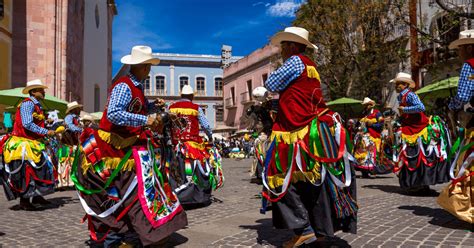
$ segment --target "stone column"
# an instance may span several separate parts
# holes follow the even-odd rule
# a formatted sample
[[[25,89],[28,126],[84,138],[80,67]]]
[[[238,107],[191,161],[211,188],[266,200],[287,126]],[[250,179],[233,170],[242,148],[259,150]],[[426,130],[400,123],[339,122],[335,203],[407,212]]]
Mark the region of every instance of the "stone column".
[[[174,88],[174,70],[175,68],[173,64],[171,64],[169,68],[169,81],[170,85],[169,90],[167,89],[169,91],[168,95],[173,96],[175,95]]]

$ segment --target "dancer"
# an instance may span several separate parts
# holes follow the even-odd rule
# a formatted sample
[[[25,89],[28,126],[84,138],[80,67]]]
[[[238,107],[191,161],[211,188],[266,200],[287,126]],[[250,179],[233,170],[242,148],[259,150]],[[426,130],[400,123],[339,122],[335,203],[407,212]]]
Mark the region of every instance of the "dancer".
[[[149,74],[151,66],[159,63],[159,59],[153,57],[151,48],[146,46],[134,46],[130,55],[125,56],[120,60],[124,64],[130,66],[129,73],[113,83],[108,98],[106,107],[98,129],[86,128],[81,136],[80,140],[82,153],[76,152],[72,170],[72,179],[79,194],[81,203],[86,213],[86,218],[89,224],[90,235],[93,242],[100,243],[107,247],[120,245],[125,243],[133,246],[150,245],[164,240],[171,234],[187,225],[187,218],[176,196],[169,185],[164,166],[155,159],[154,148],[151,141],[150,129],[159,133],[163,123],[160,116],[148,115],[158,107],[158,102],[148,103],[144,95],[142,82]]]
[[[28,98],[24,99],[18,107],[16,114],[12,133],[7,139],[3,146],[4,167],[0,171],[7,200],[13,200],[20,197],[20,208],[24,210],[34,210],[40,205],[49,205],[51,203],[42,197],[54,192],[54,166],[51,160],[50,149],[46,149],[45,138],[50,137],[55,135],[55,131],[45,129],[45,116],[40,101],[44,99],[46,86],[39,79],[27,82],[26,86],[22,91],[23,94],[29,94]]]
[[[315,240],[315,235],[319,240],[326,236],[333,236],[337,230],[356,232],[356,221],[357,205],[355,201],[355,177],[350,165],[346,148],[347,140],[339,115],[329,110],[324,102],[320,85],[320,80],[315,63],[304,54],[306,48],[317,49],[308,39],[309,34],[307,30],[299,27],[290,27],[272,37],[271,44],[280,47],[284,64],[269,76],[264,86],[271,92],[276,92],[280,94],[276,119],[269,139],[271,143],[266,156],[263,182],[265,189],[262,193],[264,197],[274,203],[272,212],[273,224],[276,228],[290,229],[294,230],[295,236],[283,245],[287,247],[298,246]]]

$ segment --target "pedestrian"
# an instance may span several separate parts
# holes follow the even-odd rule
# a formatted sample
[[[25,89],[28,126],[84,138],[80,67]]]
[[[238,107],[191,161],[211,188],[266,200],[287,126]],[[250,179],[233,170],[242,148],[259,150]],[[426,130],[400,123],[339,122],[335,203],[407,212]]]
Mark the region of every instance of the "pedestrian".
[[[283,247],[293,247],[314,241],[316,237],[321,240],[326,236],[333,236],[335,231],[339,230],[355,232],[357,205],[355,201],[355,177],[348,160],[345,139],[345,131],[342,126],[340,118],[337,114],[328,109],[322,96],[319,76],[314,62],[304,54],[306,48],[317,49],[308,39],[309,34],[306,29],[298,27],[289,27],[278,33],[270,39],[273,45],[280,47],[284,63],[276,71],[272,72],[265,83],[265,87],[271,92],[279,93],[278,110],[269,140],[270,146],[266,154],[269,163],[265,165],[263,181],[265,188],[262,194],[267,199],[274,203],[272,207],[273,226],[280,229],[292,229],[296,235],[285,243]],[[342,170],[341,163],[345,164],[345,180],[334,175],[335,170]],[[332,167],[329,171],[323,172],[326,168],[323,163]],[[336,137],[329,129],[335,130]]]
[[[51,162],[51,155],[45,144],[45,138],[54,136],[55,132],[45,128],[45,115],[40,100],[44,100],[46,86],[38,79],[27,82],[26,86],[22,91],[23,94],[29,94],[29,96],[22,101],[18,107],[16,113],[15,121],[11,135],[4,144],[3,148],[3,154],[5,166],[2,168],[0,173],[3,181],[3,187],[8,201],[20,198],[20,208],[24,210],[35,210],[39,205],[44,206],[52,204],[42,197],[54,192],[54,180],[53,171],[54,166]]]
[[[465,61],[461,69],[456,96],[452,99],[448,106],[450,110],[456,114],[450,114],[456,116],[460,124],[459,129],[460,133],[456,142],[460,144],[454,151],[455,155],[451,165],[451,170],[453,182],[444,188],[440,194],[437,201],[440,206],[461,220],[474,224],[474,163],[474,121],[472,108],[474,104],[474,30],[467,30],[461,32],[458,39],[450,44],[450,49],[458,49],[459,56],[462,61]],[[458,175],[453,175],[455,170]]]
[[[151,141],[151,130],[159,132],[163,124],[161,117],[150,113],[162,106],[160,101],[149,103],[145,97],[142,83],[148,76],[152,65],[159,64],[159,59],[153,57],[151,48],[146,46],[133,46],[131,54],[122,57],[121,62],[130,68],[127,74],[113,83],[110,89],[104,113],[100,121],[98,130],[84,129],[89,133],[82,133],[80,140],[82,154],[76,153],[72,171],[72,177],[83,207],[86,213],[92,240],[91,244],[100,244],[106,247],[129,245],[138,247],[151,245],[164,240],[171,234],[187,225],[187,217],[169,184],[165,166],[159,165],[160,161],[155,160],[154,148]]]
[[[206,206],[211,203],[211,179],[209,159],[210,155],[206,144],[199,134],[200,127],[204,130],[210,143],[213,143],[212,131],[208,121],[203,111],[200,106],[192,102],[194,98],[194,89],[189,85],[184,85],[181,91],[181,99],[169,106],[169,112],[186,121],[183,126],[173,125],[172,130],[172,142],[176,151],[178,173],[180,178],[172,178],[176,184],[174,188],[182,205],[193,205]]]
[[[449,181],[448,169],[447,152],[449,150],[448,141],[447,130],[438,116],[433,116],[429,118],[424,114],[425,109],[424,105],[416,94],[411,89],[415,88],[415,83],[409,73],[399,72],[392,81],[396,86],[396,90],[399,94],[397,98],[399,104],[399,108],[401,128],[400,129],[402,142],[397,150],[398,158],[395,166],[395,171],[399,171],[399,181],[401,188],[411,193],[420,194],[426,194],[430,192],[429,185],[433,185]],[[434,148],[437,152],[432,152]]]

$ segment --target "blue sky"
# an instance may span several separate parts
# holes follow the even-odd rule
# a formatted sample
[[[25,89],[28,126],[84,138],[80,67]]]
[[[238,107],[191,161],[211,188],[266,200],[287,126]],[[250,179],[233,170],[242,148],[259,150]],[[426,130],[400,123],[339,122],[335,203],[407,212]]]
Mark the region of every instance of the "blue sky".
[[[113,74],[120,68],[120,58],[129,53],[131,48],[135,45],[149,45],[154,52],[171,53],[210,54],[219,55],[222,44],[233,46],[233,55],[244,56],[265,45],[273,34],[289,26],[294,18],[294,13],[304,0],[269,0],[265,1],[251,0],[135,0],[116,0],[118,11],[113,23]]]

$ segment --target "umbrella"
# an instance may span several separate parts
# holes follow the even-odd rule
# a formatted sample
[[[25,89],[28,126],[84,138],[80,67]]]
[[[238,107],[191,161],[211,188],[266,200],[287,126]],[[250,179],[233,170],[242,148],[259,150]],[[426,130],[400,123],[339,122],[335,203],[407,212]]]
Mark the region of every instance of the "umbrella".
[[[415,92],[420,96],[421,100],[432,100],[438,98],[447,98],[452,96],[456,93],[455,91],[458,85],[459,77],[450,77],[452,78],[445,79],[428,85],[422,88]]]
[[[17,88],[4,90],[0,90],[0,104],[11,106],[16,106],[24,99],[28,97],[28,95],[22,93],[23,87]],[[67,108],[67,102],[48,94],[46,94],[45,100],[41,100],[42,105],[45,110],[59,110],[60,112],[64,113]]]
[[[355,99],[343,97],[326,103],[327,106],[332,110],[343,114],[346,120],[347,118],[348,117],[352,117],[360,115],[363,110],[362,101]]]

